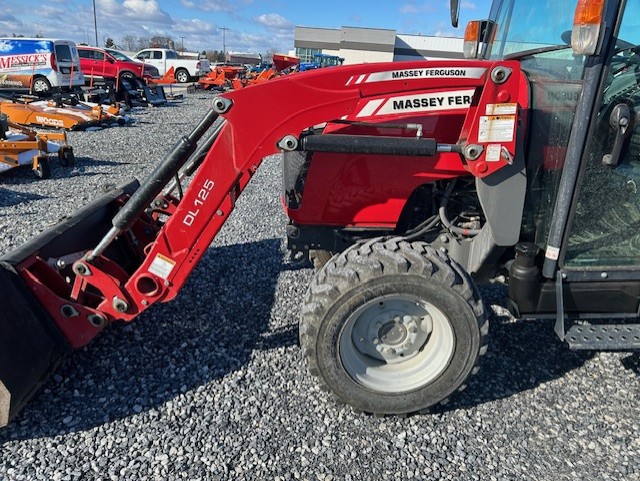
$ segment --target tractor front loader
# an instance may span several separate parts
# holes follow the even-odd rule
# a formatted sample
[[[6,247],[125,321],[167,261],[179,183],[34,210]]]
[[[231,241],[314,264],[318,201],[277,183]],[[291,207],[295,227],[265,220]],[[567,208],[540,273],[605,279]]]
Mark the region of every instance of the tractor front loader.
[[[556,2],[548,6],[521,0],[495,0],[488,20],[470,22],[465,33],[465,60],[416,61],[342,66],[300,73],[218,96],[201,122],[178,142],[145,181],[121,185],[26,244],[0,258],[0,287],[12,302],[0,312],[0,424],[7,424],[66,353],[87,343],[107,325],[120,320],[127,323],[154,304],[174,298],[230,214],[238,198],[265,156],[283,151],[284,204],[288,217],[287,242],[294,255],[311,257],[318,269],[305,297],[300,324],[300,343],[311,374],[340,401],[371,414],[406,414],[425,411],[465,388],[487,349],[488,317],[477,284],[498,281],[508,285],[510,309],[519,318],[556,318],[556,333],[573,349],[635,350],[640,346],[638,315],[640,305],[639,174],[635,103],[639,98],[637,8],[621,1],[587,0]],[[257,104],[271,116],[268,122],[248,122]],[[458,1],[451,1],[452,23],[457,24]]]

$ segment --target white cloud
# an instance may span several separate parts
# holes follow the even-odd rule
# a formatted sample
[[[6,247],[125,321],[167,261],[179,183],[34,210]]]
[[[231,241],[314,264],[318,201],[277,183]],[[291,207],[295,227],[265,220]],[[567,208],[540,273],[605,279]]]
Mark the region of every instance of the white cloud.
[[[121,0],[97,0],[96,8],[99,21],[100,20],[136,19],[143,24],[153,23],[164,24],[172,24],[173,20],[160,6],[156,0]]]
[[[282,30],[287,30],[293,28],[293,24],[279,14],[272,13],[270,14],[264,14],[257,17],[255,19],[260,25],[264,26],[269,29]]]
[[[177,20],[174,25],[173,31],[177,34],[193,34],[195,38],[195,36],[200,36],[200,37],[204,34],[208,34],[210,35],[216,33],[216,27],[210,23],[202,21],[198,19],[185,19],[183,20]]]
[[[0,13],[0,36],[6,35],[10,35],[14,33],[21,33],[24,29],[24,24],[19,19],[12,15]]]
[[[13,49],[13,44],[7,41],[0,41],[0,52],[4,53],[9,52]]]
[[[235,5],[226,0],[203,1],[181,0],[181,4],[186,8],[208,12],[231,12],[236,10]]]

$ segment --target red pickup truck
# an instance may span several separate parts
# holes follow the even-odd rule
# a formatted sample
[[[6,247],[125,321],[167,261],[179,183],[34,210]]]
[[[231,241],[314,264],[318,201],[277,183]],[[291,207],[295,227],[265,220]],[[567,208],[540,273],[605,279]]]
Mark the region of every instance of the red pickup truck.
[[[115,79],[135,76],[146,80],[159,78],[159,72],[157,68],[152,65],[146,64],[142,62],[134,60],[122,53],[115,50],[79,45],[77,47],[80,60],[80,66],[87,82],[92,79]]]

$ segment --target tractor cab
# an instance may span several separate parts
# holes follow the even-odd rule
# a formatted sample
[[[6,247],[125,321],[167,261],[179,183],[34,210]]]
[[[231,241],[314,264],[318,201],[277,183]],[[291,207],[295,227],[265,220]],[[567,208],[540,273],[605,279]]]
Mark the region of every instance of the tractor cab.
[[[522,219],[521,239],[511,266],[510,291],[513,311],[518,315],[528,317],[557,316],[556,332],[574,347],[638,348],[640,344],[636,324],[610,327],[610,322],[585,328],[573,324],[570,319],[594,317],[621,318],[638,315],[640,304],[640,136],[640,127],[637,122],[640,97],[640,37],[637,2],[578,1],[549,4],[515,0],[494,2],[488,20],[469,23],[465,33],[465,56],[490,60],[517,60],[528,81],[530,105],[523,134],[527,191]],[[540,274],[541,282],[529,282]]]

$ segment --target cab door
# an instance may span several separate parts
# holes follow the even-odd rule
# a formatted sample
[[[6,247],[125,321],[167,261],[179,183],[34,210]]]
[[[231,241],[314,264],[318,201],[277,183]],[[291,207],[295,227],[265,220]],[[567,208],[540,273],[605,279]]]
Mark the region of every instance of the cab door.
[[[97,77],[109,77],[109,73],[105,62],[104,53],[98,50],[90,49],[80,49],[79,52],[81,59],[82,70],[86,76]]]
[[[95,70],[100,73],[101,76],[105,78],[115,78],[116,74],[114,64],[114,62],[110,62],[108,56],[103,51],[95,50],[94,53],[94,62]]]
[[[137,59],[149,64],[157,68],[161,74],[165,74],[165,63],[162,55],[162,51],[156,50],[142,50],[136,57]]]
[[[563,210],[561,199],[556,205],[549,245],[553,246],[553,231],[565,230],[557,262],[559,270],[556,274],[556,297],[559,311],[569,317],[587,318],[594,316],[617,318],[637,318],[640,313],[640,11],[638,0],[631,0],[617,12],[618,24],[617,33],[610,42],[604,57],[604,67],[600,71],[589,122],[576,118],[573,129],[586,128],[588,133],[573,186],[565,181],[558,198],[563,198],[562,190],[571,191],[570,205],[564,226],[559,211]],[[604,338],[611,338],[607,348],[640,348],[640,336],[625,320],[629,336],[622,336],[626,343],[607,334]],[[586,348],[595,346],[596,338],[602,341],[603,335],[612,328],[600,324],[597,328],[591,327],[595,337],[585,335],[575,336],[576,325],[570,329],[573,333],[569,340],[584,339]],[[570,152],[562,181],[570,176]],[[553,252],[548,246],[545,266],[547,268]]]

